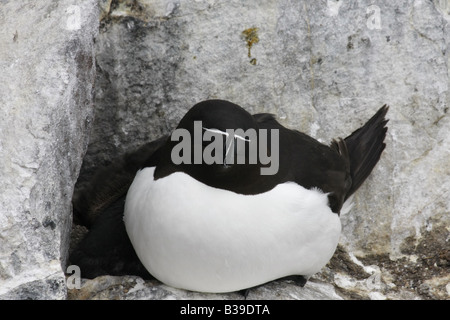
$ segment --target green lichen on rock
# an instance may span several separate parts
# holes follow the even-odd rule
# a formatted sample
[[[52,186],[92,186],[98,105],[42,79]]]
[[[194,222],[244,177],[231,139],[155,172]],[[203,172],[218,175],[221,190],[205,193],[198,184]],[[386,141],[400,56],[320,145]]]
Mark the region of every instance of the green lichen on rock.
[[[259,39],[258,34],[259,28],[253,27],[251,28],[245,29],[242,33],[243,36],[245,41],[246,41],[248,50],[248,57],[251,58],[251,49],[253,46],[255,44],[259,42]]]

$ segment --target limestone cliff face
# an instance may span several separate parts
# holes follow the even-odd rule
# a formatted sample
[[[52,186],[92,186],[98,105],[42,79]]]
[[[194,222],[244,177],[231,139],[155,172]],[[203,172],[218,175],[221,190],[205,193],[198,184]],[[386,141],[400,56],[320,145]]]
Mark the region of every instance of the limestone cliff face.
[[[94,51],[94,38],[98,32],[98,13],[95,1],[40,1],[36,2],[2,1],[0,8],[0,69],[0,180],[0,298],[41,299],[65,298],[66,294],[64,271],[72,222],[71,201],[73,191],[87,146],[93,115],[93,87],[95,78]]]
[[[100,0],[98,13],[95,1],[63,1],[59,4],[23,6],[22,10],[6,10],[20,5],[11,0],[0,8],[2,28],[0,53],[2,66],[0,104],[7,111],[0,121],[1,175],[7,177],[1,188],[0,280],[5,278],[13,291],[12,278],[26,284],[25,274],[34,280],[31,265],[24,257],[28,251],[38,256],[44,270],[61,275],[60,264],[49,264],[65,256],[70,216],[70,195],[85,147],[91,116],[92,63],[96,60],[95,115],[88,149],[79,178],[79,187],[88,181],[98,166],[108,164],[117,156],[171,131],[187,110],[201,100],[215,98],[230,100],[251,112],[272,112],[283,125],[302,131],[326,143],[337,137],[345,137],[362,124],[383,104],[390,104],[387,147],[377,167],[355,196],[353,210],[342,218],[343,230],[339,249],[330,264],[313,279],[315,283],[308,289],[302,290],[281,282],[269,285],[284,298],[312,298],[317,293],[316,298],[426,298],[441,299],[449,297],[450,177],[449,59],[450,7],[447,1],[304,1],[140,0],[134,1]],[[143,283],[133,278],[83,281],[84,289],[71,291],[71,297],[108,297],[107,286],[123,286],[122,298],[144,297],[155,298],[193,296],[155,283]],[[264,287],[253,292],[255,298],[273,298]],[[94,46],[91,38],[99,30]]]

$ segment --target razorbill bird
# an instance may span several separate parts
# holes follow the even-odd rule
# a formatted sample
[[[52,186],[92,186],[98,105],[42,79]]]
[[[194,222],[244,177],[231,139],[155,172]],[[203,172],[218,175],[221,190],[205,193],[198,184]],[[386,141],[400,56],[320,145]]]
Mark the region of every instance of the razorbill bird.
[[[367,178],[378,161],[385,146],[387,105],[383,106],[367,123],[344,139],[336,139],[328,146],[301,132],[285,128],[270,114],[252,115],[237,105],[224,100],[210,100],[199,103],[190,109],[178,124],[176,136],[167,137],[143,163],[127,192],[124,213],[125,228],[136,254],[149,273],[167,285],[188,290],[204,292],[226,292],[242,290],[287,276],[296,275],[306,279],[320,270],[331,258],[337,246],[341,232],[340,213],[349,198]],[[274,166],[275,170],[263,171]]]

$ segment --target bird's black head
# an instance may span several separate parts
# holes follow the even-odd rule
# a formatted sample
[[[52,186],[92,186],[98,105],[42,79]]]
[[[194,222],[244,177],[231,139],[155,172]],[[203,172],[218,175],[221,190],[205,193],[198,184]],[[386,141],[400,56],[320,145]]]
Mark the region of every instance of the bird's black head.
[[[206,100],[195,105],[187,112],[180,122],[177,128],[182,128],[192,130],[195,121],[202,121],[203,127],[210,129],[217,129],[225,132],[228,129],[242,129],[245,131],[251,128],[256,129],[257,125],[252,115],[241,107],[225,100]]]
[[[182,119],[162,150],[155,172],[155,179],[161,178],[174,172],[181,171],[208,185],[238,192],[252,181],[252,176],[260,174],[258,159],[251,159],[251,154],[257,154],[258,126],[252,115],[237,105],[223,100],[208,100],[199,103],[190,109]]]

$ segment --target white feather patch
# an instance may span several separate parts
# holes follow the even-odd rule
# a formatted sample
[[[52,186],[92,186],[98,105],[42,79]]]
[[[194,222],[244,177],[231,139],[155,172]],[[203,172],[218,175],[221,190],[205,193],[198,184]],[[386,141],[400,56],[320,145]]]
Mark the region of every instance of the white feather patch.
[[[281,184],[269,191],[258,195],[244,195],[208,186],[179,171],[154,182],[153,176],[154,168],[145,168],[137,173],[136,177],[127,194],[124,220],[129,237],[141,261],[151,274],[161,281],[171,286],[195,291],[212,292],[224,292],[235,291],[255,286],[282,277],[295,274],[309,276],[319,271],[331,258],[336,248],[341,230],[340,218],[329,209],[327,195],[319,190],[308,190],[292,182]]]

